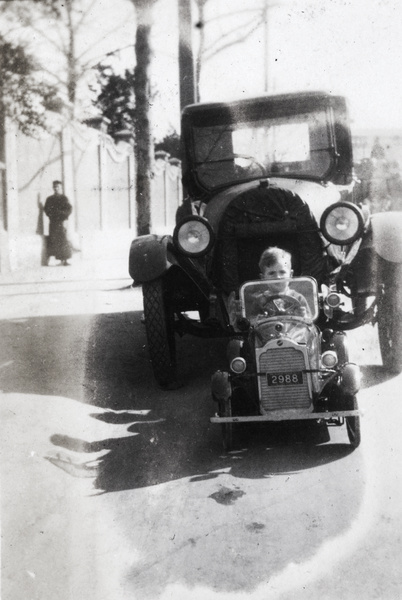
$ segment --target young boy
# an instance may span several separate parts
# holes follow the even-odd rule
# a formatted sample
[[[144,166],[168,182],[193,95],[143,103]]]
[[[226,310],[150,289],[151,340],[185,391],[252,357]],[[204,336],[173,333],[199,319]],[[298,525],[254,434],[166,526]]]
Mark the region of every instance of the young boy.
[[[304,317],[310,315],[310,311],[305,297],[289,287],[289,280],[293,275],[293,271],[291,267],[291,255],[286,251],[277,247],[268,247],[262,254],[259,261],[260,276],[262,280],[278,280],[271,283],[266,291],[258,294],[256,298],[259,308],[273,315],[278,314],[290,314]],[[274,296],[283,296],[287,296],[283,299]],[[294,299],[293,304],[291,299]]]

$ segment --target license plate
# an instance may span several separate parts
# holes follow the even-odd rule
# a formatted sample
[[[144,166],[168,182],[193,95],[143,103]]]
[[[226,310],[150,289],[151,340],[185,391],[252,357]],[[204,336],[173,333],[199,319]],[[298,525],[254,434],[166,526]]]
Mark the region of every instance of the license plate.
[[[297,372],[275,373],[267,373],[267,382],[269,386],[295,385],[303,384],[303,376],[302,372],[298,371]]]

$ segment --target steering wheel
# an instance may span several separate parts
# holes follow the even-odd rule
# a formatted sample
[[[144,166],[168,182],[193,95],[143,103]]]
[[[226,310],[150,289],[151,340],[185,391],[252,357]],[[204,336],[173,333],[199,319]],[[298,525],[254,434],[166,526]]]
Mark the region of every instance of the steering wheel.
[[[281,315],[288,314],[292,314],[295,309],[299,309],[302,310],[302,306],[299,300],[290,295],[282,294],[278,294],[273,296],[269,296],[266,301],[264,305],[263,301],[260,306],[265,311],[273,315],[277,314]],[[279,307],[275,302],[275,300],[281,300],[284,306]]]
[[[265,176],[266,172],[265,167],[252,156],[251,155],[235,153],[234,155],[233,153],[234,158],[239,158],[244,159],[250,161],[250,164],[246,166],[237,165],[239,168],[246,172],[248,172],[252,173],[255,169],[256,167],[261,171],[261,175]]]

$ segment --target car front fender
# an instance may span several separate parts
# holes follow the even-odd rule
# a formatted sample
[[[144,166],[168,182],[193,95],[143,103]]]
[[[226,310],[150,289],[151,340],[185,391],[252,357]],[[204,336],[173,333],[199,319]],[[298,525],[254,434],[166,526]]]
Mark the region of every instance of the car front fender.
[[[162,275],[168,270],[171,265],[167,256],[167,245],[170,238],[167,236],[158,236],[153,234],[138,237],[133,240],[130,248],[129,259],[129,272],[135,283],[140,283],[153,280]]]
[[[371,220],[371,224],[373,244],[374,249],[379,256],[385,260],[396,263],[402,263],[402,212],[389,211],[372,215]]]

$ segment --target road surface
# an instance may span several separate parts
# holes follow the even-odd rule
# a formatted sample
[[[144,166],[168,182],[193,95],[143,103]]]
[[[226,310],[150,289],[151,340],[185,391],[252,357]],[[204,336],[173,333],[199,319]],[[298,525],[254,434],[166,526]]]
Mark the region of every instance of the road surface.
[[[363,366],[364,384],[358,400],[362,412],[362,445],[351,453],[345,428],[330,428],[330,441],[321,429],[300,430],[284,426],[254,425],[239,433],[237,450],[226,455],[222,450],[219,426],[208,423],[215,409],[209,394],[209,377],[224,355],[223,342],[185,338],[179,342],[179,358],[184,387],[171,393],[159,390],[153,380],[147,353],[142,315],[141,291],[117,281],[96,289],[78,289],[69,283],[55,291],[51,285],[11,290],[2,298],[0,381],[1,434],[2,600],[36,599],[41,600],[185,600],[273,599],[288,600],[395,600],[402,597],[401,542],[401,390],[402,378],[386,375],[381,366],[375,328],[367,326],[351,335],[351,358]]]

